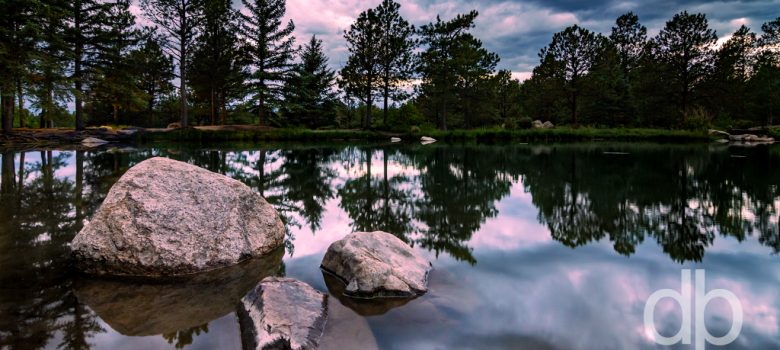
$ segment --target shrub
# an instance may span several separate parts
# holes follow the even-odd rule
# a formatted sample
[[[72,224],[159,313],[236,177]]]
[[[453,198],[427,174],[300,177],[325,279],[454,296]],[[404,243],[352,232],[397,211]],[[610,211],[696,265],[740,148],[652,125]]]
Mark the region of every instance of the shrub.
[[[702,107],[695,107],[691,111],[685,118],[682,125],[681,125],[683,129],[690,130],[705,130],[709,129],[712,123],[713,118],[707,110]]]
[[[522,117],[518,119],[517,124],[518,128],[525,129],[529,129],[533,127],[533,120],[529,117]]]

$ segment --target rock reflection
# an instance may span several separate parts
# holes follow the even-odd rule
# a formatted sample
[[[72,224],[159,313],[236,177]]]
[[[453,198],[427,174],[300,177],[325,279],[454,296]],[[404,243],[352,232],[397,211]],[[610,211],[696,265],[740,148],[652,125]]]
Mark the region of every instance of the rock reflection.
[[[169,335],[197,328],[211,321],[234,311],[239,300],[263,278],[280,274],[284,249],[280,249],[262,258],[253,259],[236,266],[199,274],[173,282],[132,282],[98,279],[79,279],[76,284],[76,296],[116,331],[124,335],[133,336],[141,336],[165,334]]]
[[[391,310],[405,305],[416,298],[394,298],[390,297],[384,298],[364,299],[347,297],[344,293],[346,286],[342,280],[326,272],[323,272],[323,278],[331,296],[335,297],[343,305],[351,309],[361,316],[375,316],[384,314]]]

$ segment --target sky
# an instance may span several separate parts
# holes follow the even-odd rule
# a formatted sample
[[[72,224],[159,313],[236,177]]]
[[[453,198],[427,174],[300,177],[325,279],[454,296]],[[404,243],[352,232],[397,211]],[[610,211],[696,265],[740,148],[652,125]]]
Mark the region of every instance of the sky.
[[[464,0],[397,0],[401,5],[401,14],[411,23],[418,26],[434,21],[438,14],[444,21],[473,9],[480,11],[474,32],[483,42],[486,48],[498,54],[502,58],[497,68],[510,70],[516,78],[523,79],[530,77],[531,71],[538,63],[538,51],[550,41],[553,34],[575,23],[600,33],[609,33],[617,17],[625,12],[632,11],[638,15],[642,24],[648,27],[649,35],[654,36],[674,14],[684,10],[705,13],[722,42],[743,23],[759,32],[761,24],[780,16],[780,0],[740,0],[708,1],[686,0],[680,1],[654,0],[497,0],[468,1]],[[296,26],[295,35],[299,44],[305,43],[312,35],[316,35],[323,40],[332,68],[339,69],[345,62],[348,54],[343,34],[360,12],[378,5],[382,0],[287,0],[287,17],[293,20]],[[139,15],[140,11],[135,5],[132,11]],[[240,7],[240,1],[234,0],[235,6]]]

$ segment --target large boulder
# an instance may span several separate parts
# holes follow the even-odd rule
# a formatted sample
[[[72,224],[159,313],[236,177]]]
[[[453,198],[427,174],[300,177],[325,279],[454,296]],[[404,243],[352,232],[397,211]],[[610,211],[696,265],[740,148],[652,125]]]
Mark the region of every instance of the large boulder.
[[[261,282],[242,299],[238,309],[239,320],[241,325],[243,349],[287,349],[298,350],[317,349],[327,320],[327,295],[316,290],[304,282],[289,278],[269,277]]]
[[[86,273],[96,275],[157,277],[190,274],[233,265],[250,258],[267,254],[283,244],[285,233],[283,224],[275,210],[259,194],[240,182],[195,166],[164,158],[152,158],[136,165],[124,174],[112,188],[92,219],[71,242],[75,264]]]
[[[414,297],[427,292],[428,275],[432,268],[431,263],[396,236],[385,232],[377,231],[375,232],[358,232],[350,234],[341,240],[335,242],[328,248],[321,265],[322,270],[340,279],[346,286],[343,294],[351,297],[364,298],[389,297]]]

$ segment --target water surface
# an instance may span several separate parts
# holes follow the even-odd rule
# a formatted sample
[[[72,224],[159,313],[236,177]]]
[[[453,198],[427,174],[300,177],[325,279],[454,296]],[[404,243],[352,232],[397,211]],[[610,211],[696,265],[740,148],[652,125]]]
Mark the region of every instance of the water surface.
[[[706,269],[708,289],[727,288],[742,301],[745,322],[741,337],[727,349],[767,349],[780,347],[780,224],[780,146],[746,148],[710,145],[677,145],[590,143],[523,145],[261,145],[249,147],[181,146],[110,147],[87,151],[3,151],[0,190],[0,349],[164,349],[169,348],[240,349],[242,333],[234,310],[236,301],[265,275],[288,275],[329,293],[331,313],[322,345],[332,349],[660,349],[645,331],[642,319],[646,298],[660,288],[680,289],[680,269]],[[263,194],[280,212],[289,228],[285,248],[263,260],[225,270],[213,278],[178,284],[142,285],[90,280],[74,275],[68,268],[68,244],[98,207],[113,183],[130,167],[154,155],[179,159],[237,179]],[[338,297],[339,285],[325,279],[317,267],[329,244],[352,231],[384,230],[396,234],[434,262],[429,294],[414,300],[369,305]],[[713,302],[706,311],[707,328],[715,335],[723,335],[732,324],[729,304]],[[668,336],[680,328],[680,310],[673,303],[661,302],[656,313],[656,327]]]

